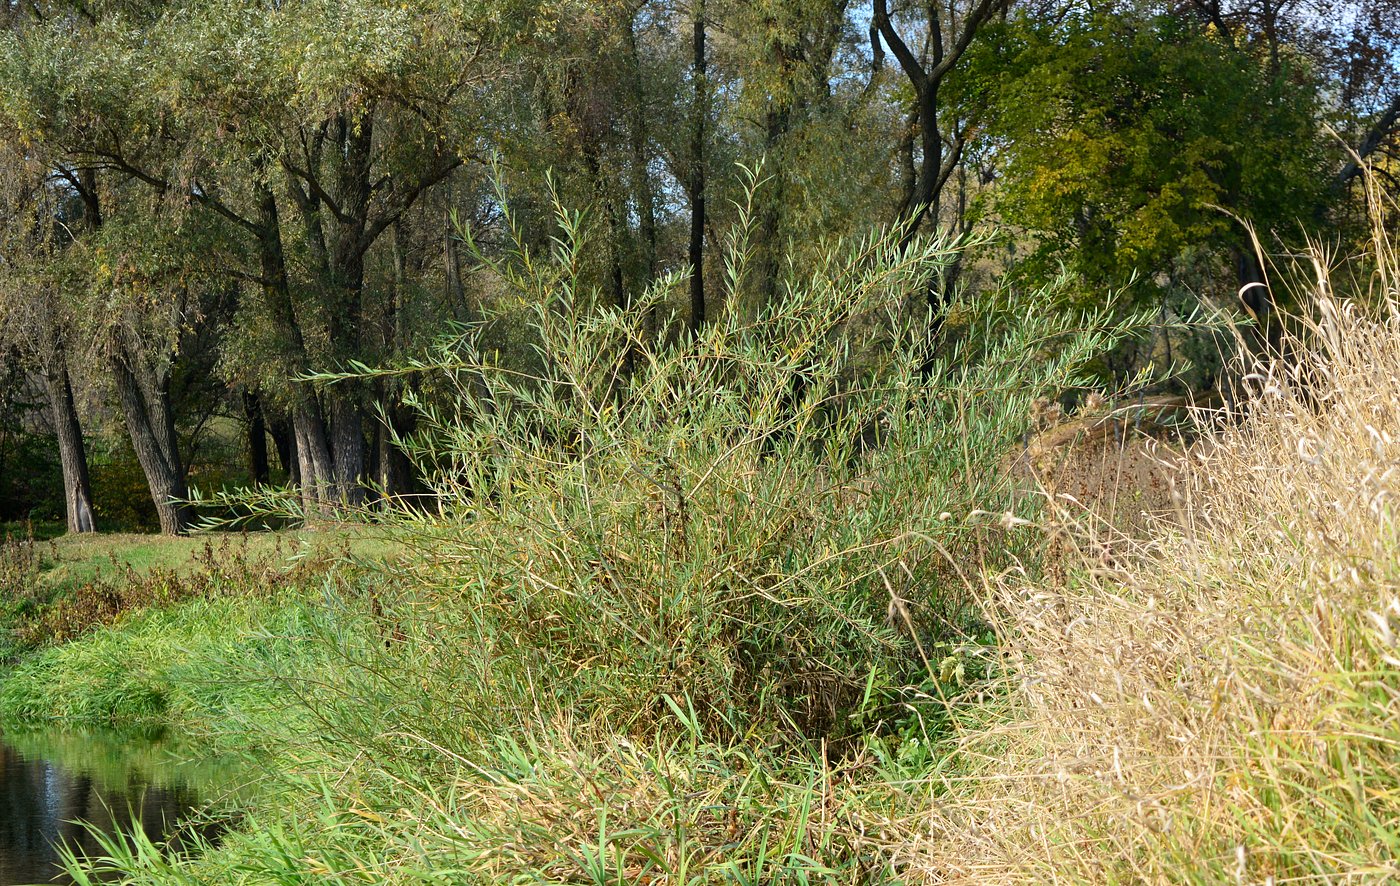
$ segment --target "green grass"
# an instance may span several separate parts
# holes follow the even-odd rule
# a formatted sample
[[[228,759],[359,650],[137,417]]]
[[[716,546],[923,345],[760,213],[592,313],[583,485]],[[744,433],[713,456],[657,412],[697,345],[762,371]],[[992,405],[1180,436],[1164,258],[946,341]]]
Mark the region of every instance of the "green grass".
[[[266,702],[276,692],[251,675],[259,664],[302,668],[313,647],[308,621],[312,616],[304,595],[284,591],[262,599],[236,598],[191,601],[135,614],[116,625],[98,629],[81,641],[40,650],[11,669],[0,684],[0,722],[33,724],[53,721],[67,726],[156,730],[168,728],[211,734]]]
[[[31,537],[40,541],[46,541],[63,536],[66,532],[66,524],[60,521],[0,521],[0,540],[26,538]]]
[[[13,537],[0,544],[0,661],[13,660],[26,650],[70,639],[94,627],[113,623],[127,612],[187,598],[260,593],[264,587],[303,583],[336,563],[375,563],[398,556],[398,549],[388,536],[362,527],[336,529],[243,533],[209,532],[187,537],[126,534],[69,535],[43,542]]]

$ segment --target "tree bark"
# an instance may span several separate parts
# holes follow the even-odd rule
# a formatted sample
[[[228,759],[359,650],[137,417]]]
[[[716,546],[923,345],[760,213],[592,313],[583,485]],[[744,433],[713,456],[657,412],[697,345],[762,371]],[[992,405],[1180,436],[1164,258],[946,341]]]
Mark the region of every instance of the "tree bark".
[[[632,181],[633,198],[637,207],[641,254],[641,291],[649,288],[656,277],[657,255],[656,198],[649,162],[648,147],[650,141],[647,122],[646,96],[636,36],[636,23],[634,19],[628,23],[627,35],[629,58],[632,67],[633,85],[633,109],[630,145],[632,156]]]
[[[386,401],[384,418],[387,424],[381,423],[376,429],[376,440],[379,483],[388,502],[400,505],[406,504],[419,490],[417,479],[412,462],[394,442],[396,436],[400,438],[412,433],[416,424],[411,413],[395,402]]]
[[[929,58],[924,62],[910,49],[890,20],[887,0],[874,0],[872,24],[899,63],[914,92],[921,156],[912,199],[901,214],[910,224],[909,238],[927,217],[936,224],[941,193],[961,157],[962,137],[956,132],[946,152],[938,117],[941,86],[967,50],[977,31],[1006,0],[972,0],[963,16],[950,18],[951,28],[946,34],[938,5],[930,5],[927,16]]]
[[[254,391],[244,391],[242,396],[248,452],[250,476],[254,484],[259,486],[266,485],[270,479],[270,469],[266,427],[259,396]]]
[[[897,60],[914,93],[921,154],[911,200],[907,196],[900,214],[907,227],[902,238],[907,246],[927,219],[937,226],[942,192],[961,159],[964,145],[963,135],[955,131],[946,147],[939,119],[940,92],[943,83],[966,52],[977,32],[996,10],[1006,5],[1006,0],[971,0],[963,16],[958,17],[950,6],[946,32],[940,4],[929,4],[926,15],[928,58],[922,59],[911,50],[890,20],[888,0],[873,0],[872,24]],[[927,380],[935,364],[937,340],[940,336],[946,305],[960,266],[955,264],[942,279],[931,282],[925,295],[930,315],[920,373]]]
[[[110,362],[118,395],[132,444],[147,480],[163,534],[184,535],[192,524],[193,513],[187,502],[188,492],[184,470],[178,450],[167,382],[158,382],[155,390],[148,390],[140,381],[129,350],[116,333],[111,348]]]
[[[342,114],[335,123],[336,151],[336,185],[339,210],[333,230],[329,286],[331,298],[331,333],[333,345],[345,356],[358,354],[362,349],[362,333],[365,241],[372,192],[371,171],[374,117],[368,112],[353,120]],[[337,497],[343,506],[354,508],[365,503],[364,477],[367,456],[363,412],[353,387],[343,382],[327,392]]]
[[[772,302],[777,295],[782,262],[781,225],[785,187],[783,165],[780,157],[769,186],[761,197],[756,248],[756,288],[757,303],[750,306],[749,317],[756,319],[765,306]],[[777,106],[770,105],[765,114],[764,141],[765,154],[769,156],[780,149],[783,141],[789,130],[792,108],[784,103]]]
[[[286,268],[280,230],[280,219],[275,195],[266,184],[259,186],[258,201],[257,234],[263,294],[268,313],[283,340],[285,352],[285,369],[292,379],[305,372],[308,365],[307,352],[300,327],[296,320]],[[332,481],[331,452],[325,427],[315,395],[308,383],[293,381],[293,400],[291,411],[297,468],[296,473],[300,483],[305,518],[309,520],[330,515],[330,486]]]
[[[342,390],[331,392],[328,397],[334,479],[334,496],[343,507],[356,508],[364,504],[365,498],[364,479],[366,456],[366,445],[362,410],[351,393]]]
[[[57,335],[50,331],[44,370],[45,385],[59,448],[64,490],[68,533],[90,533],[95,531],[91,486],[84,441],[77,414],[63,346]]]
[[[466,322],[469,314],[462,277],[462,263],[452,216],[455,193],[454,181],[449,179],[446,184],[446,192],[443,207],[443,231],[442,240],[444,268],[444,284],[446,301],[458,322]],[[396,260],[401,266],[402,259],[396,256]]]
[[[297,393],[299,398],[293,409],[293,429],[296,453],[296,472],[300,480],[305,517],[309,520],[331,517],[333,510],[333,484],[330,452],[325,423],[321,415],[320,406],[315,398],[304,388]]]
[[[1237,293],[1245,310],[1255,322],[1255,344],[1262,354],[1277,355],[1281,340],[1281,330],[1274,321],[1274,300],[1264,269],[1251,245],[1235,248]]]
[[[403,216],[427,189],[448,178],[461,160],[441,146],[439,155],[415,179],[397,181],[392,175],[374,179],[374,107],[342,114],[307,137],[304,161],[286,158],[283,163],[293,178],[292,194],[302,212],[327,315],[332,359],[341,360],[358,357],[364,352],[364,295],[365,255],[381,234]],[[344,507],[357,508],[364,503],[367,456],[365,391],[354,383],[342,382],[325,393],[331,453],[330,467],[335,496]]]
[[[171,404],[168,373],[148,373],[147,384],[143,384],[136,358],[120,327],[112,328],[108,357],[131,442],[143,471],[157,514],[162,533],[174,535],[185,534],[192,523],[194,514],[187,502],[189,497],[184,467],[181,460]],[[79,195],[84,205],[85,225],[90,232],[100,229],[104,223],[95,170],[89,168],[80,171],[77,181]]]
[[[1343,166],[1334,177],[1333,186],[1334,190],[1341,190],[1362,172],[1363,165],[1387,139],[1394,135],[1400,123],[1400,90],[1398,90],[1387,106],[1377,118],[1356,146],[1354,156],[1350,156]]]
[[[287,473],[289,484],[296,485],[296,454],[294,450],[294,440],[290,426],[286,418],[273,414],[267,422],[268,432],[272,438],[279,465],[283,472]]]
[[[706,321],[706,301],[704,277],[704,233],[706,221],[705,188],[705,124],[707,115],[706,28],[704,0],[694,0],[693,21],[693,97],[688,184],[687,190],[690,203],[690,236],[688,257],[692,270],[690,285],[690,318],[692,331],[698,333]]]

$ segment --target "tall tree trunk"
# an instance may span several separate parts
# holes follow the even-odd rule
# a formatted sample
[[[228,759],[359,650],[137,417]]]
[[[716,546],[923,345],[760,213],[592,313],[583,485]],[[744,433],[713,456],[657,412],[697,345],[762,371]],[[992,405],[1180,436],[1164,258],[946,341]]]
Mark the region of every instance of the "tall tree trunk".
[[[333,513],[333,477],[327,431],[318,400],[302,385],[298,392],[298,399],[293,408],[293,430],[297,461],[296,466],[302,492],[302,497],[307,519],[326,518]]]
[[[927,8],[925,21],[927,58],[921,58],[912,51],[890,19],[888,0],[874,0],[871,16],[874,29],[896,57],[913,91],[920,133],[921,158],[912,203],[905,208],[905,217],[911,220],[911,232],[930,216],[937,224],[940,196],[954,167],[961,159],[963,137],[954,131],[950,149],[945,153],[938,116],[941,87],[967,50],[978,30],[998,10],[1006,6],[1006,0],[972,0],[962,16],[944,21],[936,4]]]
[[[296,319],[287,274],[280,230],[280,218],[275,195],[266,184],[259,186],[258,198],[257,233],[264,302],[285,347],[285,370],[292,378],[306,371],[308,364],[307,353],[301,329]],[[307,519],[329,516],[330,508],[330,485],[333,481],[331,452],[319,404],[311,387],[305,382],[293,382],[293,401],[290,409],[295,443],[296,473],[302,492],[304,513]]]
[[[342,506],[353,508],[361,506],[365,500],[365,490],[363,484],[366,462],[366,445],[363,412],[353,395],[345,391],[333,391],[327,396],[329,412],[335,484],[334,495]]]
[[[296,454],[294,450],[294,440],[291,428],[286,418],[274,413],[268,417],[267,423],[268,431],[272,439],[280,468],[288,475],[288,484],[297,486],[296,471]]]
[[[748,316],[755,318],[777,295],[782,262],[781,225],[785,186],[782,160],[778,158],[766,194],[762,195],[757,232],[756,257],[756,304],[751,305]],[[775,106],[770,98],[770,105],[765,114],[764,139],[765,154],[769,156],[780,150],[790,126],[792,109],[785,101]]]
[[[919,112],[915,107],[909,113],[907,123],[896,150],[900,176],[901,201],[896,214],[897,220],[902,221],[913,217],[917,179],[915,168],[914,148],[915,134],[918,130]]]
[[[177,535],[186,533],[192,522],[193,512],[187,504],[188,492],[184,470],[178,450],[167,384],[160,382],[155,390],[147,390],[141,383],[128,348],[119,339],[113,343],[110,361],[118,395],[132,444],[147,480],[163,534]]]
[[[386,400],[384,421],[376,429],[376,440],[379,483],[387,500],[402,506],[419,491],[413,464],[394,440],[395,436],[402,438],[413,432],[415,425],[412,414],[397,403]]]
[[[692,271],[690,286],[690,318],[692,331],[698,333],[706,321],[706,302],[704,278],[704,233],[706,221],[705,191],[706,187],[705,162],[705,142],[707,109],[706,28],[704,0],[693,0],[693,58],[692,63],[693,95],[688,184],[687,188],[690,205],[690,235],[688,256]]]
[[[341,215],[333,229],[331,280],[332,305],[331,326],[332,346],[343,356],[356,356],[363,351],[364,244],[373,189],[371,177],[374,113],[366,112],[353,119],[341,114],[335,123],[337,174],[335,178]],[[353,384],[340,383],[327,392],[337,495],[343,505],[354,508],[364,504],[366,459],[365,412]]]
[[[151,377],[149,386],[142,384],[135,355],[119,327],[112,330],[108,353],[116,388],[130,439],[146,479],[162,532],[173,535],[184,534],[192,523],[193,511],[186,502],[189,498],[184,467],[180,455],[170,398],[168,373]],[[77,189],[84,206],[84,223],[89,231],[98,231],[104,223],[95,170],[88,168],[79,172]]]
[[[926,86],[919,97],[918,113],[921,155],[912,208],[915,216],[912,228],[917,228],[925,218],[936,227],[939,218],[941,187],[939,172],[943,164],[943,146],[937,113],[938,101],[938,88],[931,84]]]
[[[374,173],[376,108],[371,104],[353,112],[343,112],[307,135],[304,169],[297,158],[283,157],[283,164],[292,177],[292,192],[306,219],[329,332],[330,360],[341,361],[362,357],[365,352],[365,255],[380,235],[432,187],[449,177],[462,161],[439,141],[437,161],[404,176]],[[324,397],[329,428],[331,481],[337,499],[352,510],[364,502],[367,448],[365,427],[368,410],[362,401],[367,393],[361,385],[343,382],[327,390]],[[304,419],[310,419],[309,409],[300,411]],[[310,423],[302,429],[314,437]]]
[[[65,504],[68,533],[89,533],[95,531],[91,487],[84,442],[77,414],[63,346],[56,333],[50,331],[44,370],[45,386],[58,443],[65,494]]]
[[[443,239],[444,282],[446,302],[451,308],[453,316],[460,322],[466,322],[469,314],[462,277],[462,263],[452,216],[455,188],[454,179],[448,179],[445,186],[445,195],[443,207]],[[396,256],[396,260],[401,266],[402,258]]]
[[[636,37],[636,19],[628,22],[627,39],[633,79],[633,116],[630,137],[633,199],[637,208],[641,253],[641,291],[649,288],[656,277],[657,255],[656,200],[648,153],[649,138],[646,97]]]
[[[253,391],[244,391],[242,397],[244,411],[250,475],[254,485],[266,485],[270,479],[270,469],[267,442],[267,432],[259,395]]]

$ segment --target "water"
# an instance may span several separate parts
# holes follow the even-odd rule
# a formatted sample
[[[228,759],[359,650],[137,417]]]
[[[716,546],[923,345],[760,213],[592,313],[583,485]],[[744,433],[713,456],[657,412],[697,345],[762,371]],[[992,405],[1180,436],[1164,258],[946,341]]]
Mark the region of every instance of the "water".
[[[219,782],[223,768],[180,758],[177,747],[164,741],[96,733],[23,732],[0,735],[0,886],[68,882],[58,865],[59,847],[66,844],[88,854],[98,849],[91,831],[76,822],[85,821],[110,833],[119,827],[130,832],[133,822],[155,841],[163,840],[199,802],[199,791]]]

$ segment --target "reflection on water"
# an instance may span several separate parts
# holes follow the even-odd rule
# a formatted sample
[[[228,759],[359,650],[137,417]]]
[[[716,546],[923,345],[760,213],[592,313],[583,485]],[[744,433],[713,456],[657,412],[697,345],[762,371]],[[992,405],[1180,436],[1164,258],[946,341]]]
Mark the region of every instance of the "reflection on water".
[[[108,832],[120,827],[130,831],[134,819],[152,840],[162,840],[198,800],[193,786],[207,785],[211,773],[201,766],[181,763],[163,742],[99,734],[15,733],[0,735],[0,886],[57,882],[59,849],[64,843],[90,853],[98,848],[92,834],[76,821],[86,821]]]

